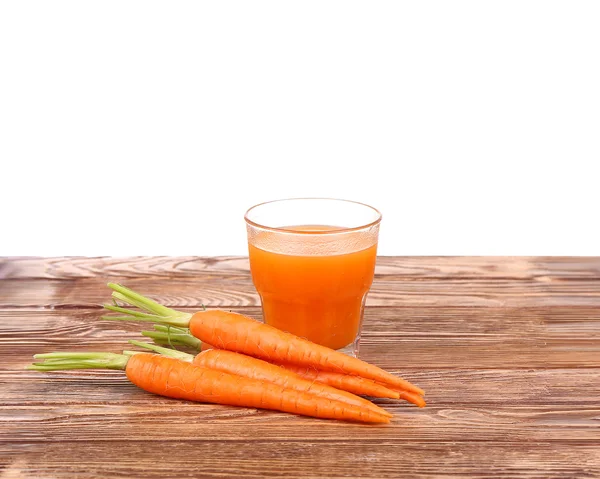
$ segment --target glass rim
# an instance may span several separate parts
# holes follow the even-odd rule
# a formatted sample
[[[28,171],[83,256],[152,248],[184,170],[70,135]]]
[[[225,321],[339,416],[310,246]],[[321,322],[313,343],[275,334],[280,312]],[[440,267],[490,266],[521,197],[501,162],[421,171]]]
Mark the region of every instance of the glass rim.
[[[358,231],[372,227],[380,223],[382,218],[381,212],[374,207],[361,202],[337,198],[323,197],[296,197],[292,198],[286,198],[267,201],[255,205],[249,208],[244,215],[244,219],[247,224],[254,227],[271,231],[290,234],[315,235],[330,235]],[[251,220],[248,216],[251,211],[262,206],[274,203],[292,201],[297,201],[300,200],[323,200],[327,201],[351,203],[357,205],[365,207],[375,212],[377,216],[376,220],[366,224],[355,227],[343,227],[335,230],[317,231],[298,230],[290,227],[274,227],[261,224]]]

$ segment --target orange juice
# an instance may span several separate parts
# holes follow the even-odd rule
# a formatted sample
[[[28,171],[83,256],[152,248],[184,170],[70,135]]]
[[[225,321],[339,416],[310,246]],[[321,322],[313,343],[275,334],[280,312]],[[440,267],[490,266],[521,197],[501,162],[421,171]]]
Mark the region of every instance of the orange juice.
[[[261,297],[265,322],[279,329],[287,331],[333,349],[341,349],[353,343],[359,332],[362,320],[363,303],[373,281],[377,244],[363,248],[354,241],[351,248],[340,248],[338,255],[322,247],[326,254],[319,254],[319,249],[314,248],[307,254],[286,254],[278,250],[277,240],[265,236],[249,244],[249,255],[253,282]],[[329,226],[309,225],[289,227],[295,231],[307,234],[314,245],[325,240],[326,234],[319,237],[320,232],[324,233],[343,229]]]

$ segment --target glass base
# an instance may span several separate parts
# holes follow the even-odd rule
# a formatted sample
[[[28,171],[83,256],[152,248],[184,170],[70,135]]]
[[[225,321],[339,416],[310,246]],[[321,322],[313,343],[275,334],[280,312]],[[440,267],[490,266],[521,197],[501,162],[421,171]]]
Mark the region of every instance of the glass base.
[[[360,336],[354,340],[354,342],[343,348],[337,350],[337,351],[345,354],[352,357],[357,358],[358,358],[359,354],[360,340]]]

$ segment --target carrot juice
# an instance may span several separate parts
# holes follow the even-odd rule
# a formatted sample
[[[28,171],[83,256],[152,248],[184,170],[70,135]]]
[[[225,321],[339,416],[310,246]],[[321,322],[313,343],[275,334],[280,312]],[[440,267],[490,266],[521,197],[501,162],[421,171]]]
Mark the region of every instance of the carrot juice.
[[[332,255],[295,255],[275,253],[250,245],[249,252],[253,282],[261,297],[265,323],[333,349],[340,349],[352,344],[358,334],[362,319],[363,302],[372,284],[376,257],[376,245],[351,253]]]
[[[247,227],[250,267],[253,282],[261,298],[264,321],[270,325],[314,342],[358,357],[360,337],[365,299],[373,281],[381,214],[372,207],[353,201],[317,198],[302,198],[267,202],[250,208],[245,217]]]

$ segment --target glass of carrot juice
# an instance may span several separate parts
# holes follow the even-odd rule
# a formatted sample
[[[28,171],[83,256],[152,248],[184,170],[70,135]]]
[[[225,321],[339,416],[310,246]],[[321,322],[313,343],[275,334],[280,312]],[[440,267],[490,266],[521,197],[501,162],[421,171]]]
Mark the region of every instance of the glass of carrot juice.
[[[251,207],[245,215],[248,236],[250,267],[253,282],[261,298],[264,321],[269,325],[353,356],[358,355],[365,300],[373,280],[381,214],[374,208],[361,203],[346,200],[315,198],[301,198],[271,201]]]

